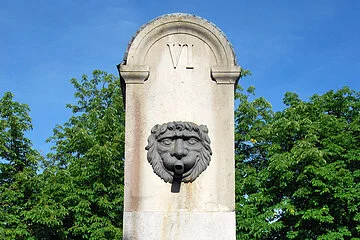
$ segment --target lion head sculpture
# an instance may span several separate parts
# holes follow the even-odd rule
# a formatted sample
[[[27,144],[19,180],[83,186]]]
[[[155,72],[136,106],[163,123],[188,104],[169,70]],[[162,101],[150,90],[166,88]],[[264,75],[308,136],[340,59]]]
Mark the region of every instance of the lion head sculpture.
[[[208,134],[208,128],[204,125],[199,126],[194,123],[190,122],[175,121],[153,126],[151,130],[151,134],[148,138],[148,144],[145,149],[148,150],[147,155],[148,162],[151,164],[155,173],[166,182],[182,181],[183,182],[193,182],[208,166],[211,160],[212,151],[210,147],[210,140]]]

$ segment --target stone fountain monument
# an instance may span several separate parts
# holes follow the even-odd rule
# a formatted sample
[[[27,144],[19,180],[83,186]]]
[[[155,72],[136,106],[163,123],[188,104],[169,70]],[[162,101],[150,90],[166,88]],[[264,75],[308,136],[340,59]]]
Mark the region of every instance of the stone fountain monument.
[[[234,147],[234,89],[240,76],[240,70],[230,43],[225,36],[215,25],[204,19],[193,15],[183,14],[169,14],[151,21],[140,28],[129,44],[123,62],[118,65],[126,109],[126,118],[124,218],[124,240],[231,240],[235,240]]]

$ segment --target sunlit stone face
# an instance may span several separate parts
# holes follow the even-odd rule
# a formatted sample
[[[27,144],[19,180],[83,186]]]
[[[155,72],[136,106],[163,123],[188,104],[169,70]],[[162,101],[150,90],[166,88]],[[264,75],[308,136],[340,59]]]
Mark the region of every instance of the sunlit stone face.
[[[210,140],[207,134],[208,131],[206,126],[202,125],[198,126],[196,124],[188,122],[172,122],[160,125],[155,125],[148,140],[148,145],[145,150],[148,150],[148,162],[152,165],[154,172],[166,182],[172,182],[176,179],[186,182],[191,182],[197,178],[200,174],[208,165],[210,161],[211,150],[210,147]]]

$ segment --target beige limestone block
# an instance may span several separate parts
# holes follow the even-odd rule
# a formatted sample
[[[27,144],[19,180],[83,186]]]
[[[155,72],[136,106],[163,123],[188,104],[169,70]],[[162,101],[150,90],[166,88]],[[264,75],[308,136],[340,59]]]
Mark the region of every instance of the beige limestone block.
[[[240,75],[240,68],[237,64],[231,45],[221,31],[214,25],[201,18],[184,14],[174,14],[161,17],[143,26],[130,43],[123,64],[118,66],[126,98],[126,125],[124,227],[124,239],[235,239],[234,150],[234,87]],[[174,121],[187,121],[208,126],[212,152],[211,162],[205,171],[192,183],[181,183],[179,192],[171,192],[172,184],[166,183],[154,173],[152,167],[147,160],[147,152],[145,148],[151,128],[155,125]],[[171,238],[163,237],[166,232]]]
[[[198,212],[188,212],[184,213],[180,212],[176,213],[172,212],[126,212],[124,216],[124,220],[126,224],[124,227],[124,233],[123,240],[194,240],[235,240],[235,212],[212,212],[208,213]]]

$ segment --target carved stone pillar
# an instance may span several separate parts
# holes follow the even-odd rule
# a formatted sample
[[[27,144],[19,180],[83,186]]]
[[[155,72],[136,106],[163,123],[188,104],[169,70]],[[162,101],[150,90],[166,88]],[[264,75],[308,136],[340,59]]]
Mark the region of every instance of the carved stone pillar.
[[[185,14],[170,14],[158,18],[141,27],[128,46],[123,63],[118,66],[126,105],[126,141],[124,217],[124,240],[136,240],[205,239],[228,240],[235,239],[234,146],[234,88],[240,76],[240,68],[237,64],[233,50],[228,40],[216,26],[202,18]]]

